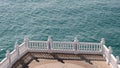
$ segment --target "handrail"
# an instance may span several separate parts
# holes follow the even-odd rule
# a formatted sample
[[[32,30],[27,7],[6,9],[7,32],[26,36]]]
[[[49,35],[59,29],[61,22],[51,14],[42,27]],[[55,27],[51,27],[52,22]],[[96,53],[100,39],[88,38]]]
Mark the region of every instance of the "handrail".
[[[105,58],[108,64],[111,64],[109,65],[113,68],[120,68],[120,65],[117,63],[119,63],[119,59],[114,57],[114,55],[110,52],[112,52],[111,49],[106,47],[104,43],[105,43],[103,38],[102,41],[100,43],[84,42],[78,42],[77,38],[75,38],[74,42],[67,42],[51,41],[53,40],[49,37],[50,40],[46,41],[30,41],[27,39],[25,39],[23,43],[18,46],[18,44],[15,45],[15,48],[11,53],[7,52],[6,57],[6,58],[1,61],[0,64],[0,68],[4,68],[2,67],[7,68],[12,66],[10,65],[12,65],[20,58],[26,53],[29,52],[46,52],[50,53],[48,52],[55,53],[65,53],[80,54],[102,54]]]

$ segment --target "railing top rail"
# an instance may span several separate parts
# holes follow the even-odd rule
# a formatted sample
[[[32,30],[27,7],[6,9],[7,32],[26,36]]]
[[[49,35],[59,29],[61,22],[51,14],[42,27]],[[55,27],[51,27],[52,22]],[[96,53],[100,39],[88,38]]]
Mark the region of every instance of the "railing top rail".
[[[111,54],[111,58],[116,61],[117,61],[117,60],[113,54]]]
[[[28,48],[28,43],[30,42],[31,45],[34,45],[35,43],[35,46],[33,48],[35,47],[36,48],[39,46],[37,45],[36,44],[39,44],[48,45],[44,47],[47,47],[48,50],[52,50],[51,46],[52,45],[48,43],[52,43],[54,45],[59,45],[59,44],[63,46],[64,48],[65,46],[63,45],[68,45],[69,46],[70,44],[70,48],[73,49],[69,52],[73,53],[74,52],[75,53],[80,52],[79,49],[81,46],[82,44],[82,46],[86,45],[84,46],[90,45],[89,49],[90,48],[89,50],[87,51],[85,51],[86,50],[87,50],[85,46],[85,48],[83,46],[82,49],[85,49],[85,50],[82,51],[84,51],[86,52],[83,53],[90,53],[90,52],[88,52],[91,48],[90,47],[91,47],[91,44],[93,46],[100,46],[98,47],[94,47],[94,52],[91,52],[91,53],[91,54],[95,54],[98,53],[98,50],[102,50],[110,57],[105,57],[109,60],[111,60],[115,61],[115,64],[117,64],[119,60],[120,59],[116,57],[112,54],[110,52],[111,49],[109,47],[108,49],[106,45],[105,47],[105,40],[104,39],[100,40],[102,41],[97,43],[95,42],[78,42],[78,40],[76,37],[73,42],[71,41],[53,41],[51,38],[50,36],[47,41],[32,41],[27,38],[25,38],[24,42],[18,46],[17,45],[19,44],[15,44],[15,48],[11,53],[7,52],[6,54],[6,58],[3,59],[0,63],[0,65],[4,64],[3,66],[7,65],[6,64],[6,63],[11,62],[9,63],[14,63],[15,60],[11,61],[10,62],[11,56],[14,56],[14,54],[16,59],[17,57],[16,56],[20,56],[21,55],[22,56],[23,55],[25,50],[27,51],[25,52],[29,51],[30,48]],[[74,44],[78,44],[78,49],[78,51],[76,48],[77,46],[73,47],[71,47],[71,45],[74,46]],[[22,51],[18,49],[22,49],[22,47],[24,51],[23,52],[19,52]],[[99,53],[100,55],[102,51],[99,51]],[[69,53],[67,51],[64,53]],[[45,46],[40,47],[42,48]],[[67,49],[66,49],[66,50],[70,51]],[[61,52],[63,51],[62,49]],[[103,52],[102,54],[104,54]],[[27,49],[24,49],[25,48]],[[54,50],[53,51],[54,53]]]
[[[89,42],[78,42],[78,44],[95,44],[100,45],[101,43]],[[73,44],[74,42],[69,41],[65,42],[67,41],[54,41],[51,43],[69,43]],[[43,43],[47,43],[47,41],[28,41],[34,43],[35,42],[36,43],[40,43],[38,42]]]
[[[106,51],[110,51],[109,50],[104,44],[103,47],[104,47]]]
[[[30,41],[28,42],[35,43],[40,43],[38,42],[43,43],[47,43],[47,41]]]
[[[26,43],[24,41],[23,43],[18,46],[20,47]]]
[[[80,44],[101,44],[101,43],[89,42],[77,42]]]
[[[53,41],[53,43],[64,43],[73,44],[75,42],[69,42],[63,41],[65,42],[61,41]]]
[[[6,57],[0,62],[0,66],[3,62],[5,62],[6,59],[7,61],[7,57]]]
[[[10,53],[11,55],[17,50],[15,49],[11,52]]]

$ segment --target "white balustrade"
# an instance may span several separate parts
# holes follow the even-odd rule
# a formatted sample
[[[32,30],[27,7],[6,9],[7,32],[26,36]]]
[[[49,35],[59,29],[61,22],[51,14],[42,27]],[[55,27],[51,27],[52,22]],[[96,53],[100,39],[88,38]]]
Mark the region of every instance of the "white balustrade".
[[[115,57],[112,53],[112,48],[111,47],[107,48],[103,43],[102,45],[102,49],[103,55],[105,58],[108,64],[110,64],[111,68],[120,68],[119,62],[119,58],[118,55],[116,59]],[[104,43],[105,43],[105,42],[104,41]]]
[[[11,54],[11,58],[10,56],[11,60],[12,64],[13,63],[18,60],[17,56],[18,58],[18,52],[15,50],[14,50],[9,54]]]
[[[3,59],[0,63],[0,68],[8,68],[9,63],[9,59],[7,58]]]
[[[109,65],[113,68],[119,68],[120,66],[118,63],[119,63],[119,58],[117,58],[119,57],[115,58],[112,53],[111,47],[107,48],[105,45],[105,41],[104,38],[102,38],[100,43],[96,43],[84,42],[78,42],[78,41],[77,37],[74,38],[74,42],[64,42],[52,41],[51,37],[49,36],[47,41],[29,41],[29,40],[26,36],[23,43],[22,44],[18,46],[17,42],[15,45],[15,48],[11,53],[7,52],[6,58],[2,61],[0,63],[0,68],[8,68],[8,66],[10,67],[12,65],[20,58],[26,53],[29,52],[41,52],[56,53],[65,53],[80,54],[103,54],[103,55],[105,58],[108,64],[111,64]]]
[[[89,43],[83,42],[79,42],[77,45],[77,51],[79,51],[85,53],[91,53],[89,52],[94,53],[99,53],[97,52],[101,53],[101,44],[99,43]]]
[[[52,50],[56,50],[69,51],[73,51],[74,47],[74,43],[72,42],[53,42],[51,46],[52,46]]]
[[[117,59],[112,55],[114,54],[111,54],[110,65],[112,68],[117,68]]]
[[[73,51],[77,52],[77,50],[79,54],[79,52],[82,53],[80,52],[86,53],[90,53],[91,52],[93,54],[101,53],[102,49],[101,48],[101,44],[99,43],[93,43],[79,42],[76,44],[72,42],[58,42],[56,41],[49,43],[46,41],[29,41],[29,43],[28,48],[33,51],[39,50],[37,51],[44,50],[48,50],[49,48],[48,47],[50,44],[51,50],[51,51],[58,50],[59,52],[62,51],[62,52],[65,51],[63,52],[68,51]]]
[[[103,53],[104,51],[103,55],[105,58],[108,63],[109,61],[109,55],[110,57],[109,53],[109,49],[104,45],[103,46]]]
[[[7,52],[6,57],[3,61],[0,62],[0,68],[9,68],[20,58],[26,53],[27,53],[27,49],[25,45],[25,43],[23,43],[19,46],[18,47],[16,43],[15,48],[10,54],[8,50]]]
[[[29,47],[29,49],[34,51],[35,50],[47,50],[48,48],[48,43],[45,41],[29,41],[28,49]]]
[[[19,46],[19,52],[20,56],[25,54],[27,51],[27,49],[25,45],[25,42],[23,43]]]

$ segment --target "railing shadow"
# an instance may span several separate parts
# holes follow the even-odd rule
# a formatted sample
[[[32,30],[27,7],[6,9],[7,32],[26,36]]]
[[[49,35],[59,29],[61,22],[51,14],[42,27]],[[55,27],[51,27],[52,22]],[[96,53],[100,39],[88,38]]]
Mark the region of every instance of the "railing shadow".
[[[64,59],[62,59],[56,54],[49,54],[51,55],[55,58],[53,59],[58,59],[56,60],[62,63],[66,63],[62,60]]]
[[[92,65],[94,64],[90,61],[104,61],[104,60],[101,55],[96,55],[98,56],[94,55],[86,55],[82,54],[84,55],[80,54],[64,54],[50,53],[35,53],[31,54],[33,53],[29,53],[26,55],[18,61],[21,66],[22,64],[22,68],[29,68],[29,66],[28,66],[33,60],[37,62],[41,62],[41,61],[37,59],[47,59],[56,60],[64,64],[66,62],[63,60],[73,60],[80,61],[84,61]],[[30,57],[30,59],[26,59],[27,61],[27,63],[24,62],[25,57]],[[16,67],[11,67],[14,68],[18,68]],[[16,64],[15,66],[17,66]]]
[[[40,62],[37,57],[34,56],[30,54],[29,56],[31,57],[30,61],[29,59],[27,63],[21,62],[20,63],[22,66],[22,68],[29,68],[28,64],[29,65],[34,59],[36,62]],[[21,61],[22,61],[22,60],[21,59]]]
[[[93,64],[89,58],[88,60],[85,56],[81,55],[77,55],[83,60],[86,60],[84,61],[90,64]]]

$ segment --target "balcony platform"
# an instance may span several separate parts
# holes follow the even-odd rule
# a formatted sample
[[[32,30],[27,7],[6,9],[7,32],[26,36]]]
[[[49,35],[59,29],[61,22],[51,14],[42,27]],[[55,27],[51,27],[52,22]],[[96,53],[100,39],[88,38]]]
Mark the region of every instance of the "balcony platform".
[[[109,46],[108,48],[105,44],[105,41],[103,37],[100,42],[94,43],[96,42],[79,42],[77,38],[78,37],[75,37],[74,42],[66,42],[56,41],[52,41],[51,36],[50,38],[49,36],[47,41],[32,41],[27,38],[25,38],[23,43],[19,45],[18,44],[16,41],[15,46],[15,47],[13,51],[11,53],[8,49],[6,52],[6,56],[0,63],[0,68],[120,68],[120,65],[119,56],[117,56],[115,57],[112,53],[112,48]]]
[[[68,54],[58,53],[60,54],[56,53],[49,53],[45,52],[47,53],[37,52],[30,52],[26,54],[21,58],[14,64],[13,64],[12,68],[110,68],[110,64],[109,66],[105,60],[105,58],[103,58],[103,56],[99,54]]]

